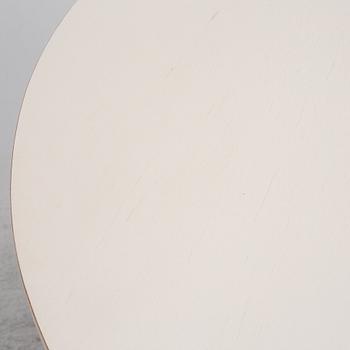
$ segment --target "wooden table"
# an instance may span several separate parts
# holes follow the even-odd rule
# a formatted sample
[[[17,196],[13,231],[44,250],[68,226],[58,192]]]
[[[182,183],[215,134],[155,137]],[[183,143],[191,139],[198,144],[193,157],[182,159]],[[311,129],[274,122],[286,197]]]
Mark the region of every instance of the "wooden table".
[[[12,198],[14,232],[21,272],[37,323],[50,350],[258,350],[350,349],[350,297],[350,3],[345,1],[279,1],[157,0],[143,1],[81,0],[72,9],[56,32],[42,56],[28,87],[19,121],[13,157]]]

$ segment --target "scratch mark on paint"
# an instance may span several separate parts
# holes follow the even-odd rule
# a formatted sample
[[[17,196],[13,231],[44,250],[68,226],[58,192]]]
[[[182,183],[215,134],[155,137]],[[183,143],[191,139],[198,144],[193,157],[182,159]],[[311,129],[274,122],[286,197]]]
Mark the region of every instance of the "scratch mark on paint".
[[[127,218],[126,221],[129,222],[132,217],[135,213],[136,211],[139,207],[143,200],[143,198],[140,198],[135,206],[134,205],[132,209],[131,209]]]
[[[171,66],[165,75],[164,78],[165,79],[169,78],[170,75],[173,74],[174,70],[175,71],[176,66]]]
[[[326,80],[329,80],[333,72],[336,67],[344,46],[344,33],[342,32],[340,36],[340,40],[339,40],[337,49],[330,65],[330,67],[326,75]]]
[[[215,12],[211,17],[209,21],[210,22],[211,22],[217,17],[220,12],[220,10],[219,10]]]
[[[259,214],[263,208],[271,190],[272,186],[273,183],[275,179],[277,174],[278,174],[278,169],[271,178],[271,179],[269,183],[266,191],[263,197],[262,201],[258,210],[255,216],[255,219],[253,220],[256,220]]]
[[[249,296],[246,300],[243,313],[242,314],[241,318],[239,322],[238,329],[235,341],[236,343],[239,340],[244,323],[248,312],[248,308],[250,299]]]

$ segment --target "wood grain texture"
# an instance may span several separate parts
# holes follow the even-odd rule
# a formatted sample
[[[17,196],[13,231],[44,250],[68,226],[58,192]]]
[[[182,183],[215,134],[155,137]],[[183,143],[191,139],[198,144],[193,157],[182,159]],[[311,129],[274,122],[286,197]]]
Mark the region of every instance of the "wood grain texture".
[[[347,326],[350,320],[349,209],[350,92],[349,61],[350,47],[349,4],[344,1],[176,1],[142,1],[81,0],[67,16],[47,48],[30,83],[21,114],[14,151],[12,198],[15,235],[21,268],[28,293],[40,327],[50,350],[133,349],[345,349],[350,346]]]

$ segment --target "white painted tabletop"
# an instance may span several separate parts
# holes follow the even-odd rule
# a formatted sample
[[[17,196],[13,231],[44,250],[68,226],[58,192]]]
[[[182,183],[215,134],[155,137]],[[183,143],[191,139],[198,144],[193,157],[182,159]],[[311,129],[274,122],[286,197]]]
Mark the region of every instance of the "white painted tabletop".
[[[350,2],[337,0],[239,1],[198,0],[188,1],[152,0],[148,1],[80,0],[69,13],[52,38],[35,71],[27,91],[19,121],[13,159],[12,186],[12,207],[15,239],[25,286],[39,327],[50,350],[330,350],[350,349]]]

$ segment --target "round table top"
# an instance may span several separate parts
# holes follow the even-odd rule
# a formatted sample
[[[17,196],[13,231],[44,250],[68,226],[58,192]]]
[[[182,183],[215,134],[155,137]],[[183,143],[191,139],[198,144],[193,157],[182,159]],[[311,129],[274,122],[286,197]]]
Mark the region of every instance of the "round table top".
[[[13,225],[21,272],[37,323],[50,350],[75,350],[118,349],[122,350],[335,349],[350,349],[350,161],[350,3],[345,1],[303,1],[155,0],[145,1],[81,0],[74,6],[56,32],[42,56],[28,88],[19,120],[13,158],[12,189]]]

